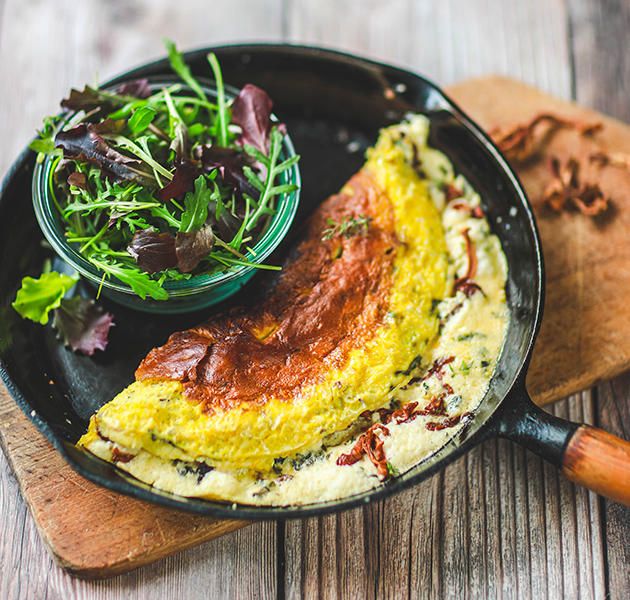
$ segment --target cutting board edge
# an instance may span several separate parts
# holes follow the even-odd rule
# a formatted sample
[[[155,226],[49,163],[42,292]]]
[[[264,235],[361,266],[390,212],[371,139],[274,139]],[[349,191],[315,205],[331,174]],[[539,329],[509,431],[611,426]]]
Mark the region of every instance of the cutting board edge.
[[[45,504],[40,507],[34,502],[33,493],[24,487],[29,477],[24,473],[24,468],[15,462],[12,448],[4,430],[5,427],[14,427],[20,419],[37,438],[37,444],[42,446],[53,456],[63,461],[62,468],[66,469],[72,476],[81,477],[73,468],[60,457],[57,451],[28,418],[5,385],[0,382],[0,415],[3,419],[0,423],[0,450],[4,453],[11,471],[14,476],[21,494],[34,521],[37,530],[44,544],[56,563],[73,576],[84,579],[105,579],[129,572],[158,561],[175,553],[194,547],[221,536],[252,524],[248,521],[226,520],[207,518],[209,522],[215,522],[216,526],[184,541],[176,547],[157,545],[147,552],[138,552],[122,556],[120,560],[107,563],[90,562],[75,556],[54,536],[44,524]],[[150,503],[140,502],[147,507],[151,508]],[[189,517],[188,513],[181,512],[183,517]],[[140,501],[129,499],[135,503]]]
[[[159,561],[175,554],[200,545],[204,543],[251,525],[253,522],[233,521],[219,521],[223,525],[218,532],[213,530],[195,539],[191,539],[175,548],[127,556],[120,560],[110,564],[83,564],[70,558],[66,558],[63,554],[56,551],[46,538],[46,545],[57,564],[71,575],[80,579],[93,580],[101,580],[132,572],[140,568]],[[39,526],[37,530],[41,533]]]

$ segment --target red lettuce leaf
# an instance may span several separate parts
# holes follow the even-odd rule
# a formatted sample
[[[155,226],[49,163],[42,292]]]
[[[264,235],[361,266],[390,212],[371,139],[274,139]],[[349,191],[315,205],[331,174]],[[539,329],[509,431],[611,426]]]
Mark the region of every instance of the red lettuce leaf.
[[[177,256],[175,250],[175,238],[169,233],[160,233],[150,229],[136,231],[127,250],[136,261],[141,269],[146,272],[151,273],[159,272],[177,265]]]
[[[141,99],[145,99],[152,95],[148,79],[144,78],[129,81],[121,84],[116,88],[115,93],[119,95],[135,97]]]
[[[113,315],[96,306],[94,302],[77,296],[73,298],[62,300],[60,308],[56,309],[54,315],[53,325],[65,343],[71,347],[73,351],[92,356],[96,350],[106,350],[110,328],[114,325]]]
[[[177,233],[175,241],[175,249],[177,260],[177,265],[182,272],[187,273],[193,271],[202,259],[206,257],[212,248],[214,243],[214,234],[210,225],[206,224],[200,229],[196,231],[188,233]]]
[[[194,164],[189,161],[182,161],[177,164],[173,178],[166,186],[157,191],[156,195],[159,200],[165,202],[173,198],[180,198],[186,193],[193,190],[194,181],[198,175],[199,170]]]
[[[126,181],[134,181],[147,186],[153,185],[154,181],[152,174],[146,169],[141,161],[125,156],[109,145],[99,133],[114,132],[118,126],[116,121],[106,121],[98,125],[83,123],[69,130],[59,132],[55,138],[55,146],[63,149],[65,158],[93,164],[101,168],[104,174],[113,180]]]
[[[120,99],[118,102],[110,96],[106,96],[99,90],[86,85],[83,90],[71,89],[69,97],[62,100],[60,105],[64,108],[74,111],[83,111],[87,113],[97,110],[99,113],[110,112],[117,106],[124,104],[124,99]],[[143,99],[148,98],[152,93],[147,79],[138,79],[120,84],[115,90],[115,94]]]
[[[234,149],[208,145],[197,148],[197,156],[206,172],[217,169],[223,182],[241,194],[245,193],[255,197],[256,191],[247,179],[243,172],[243,166],[248,166],[253,167],[253,160],[247,155]]]
[[[87,188],[87,179],[85,174],[77,171],[76,171],[69,174],[67,178],[67,184],[86,190]]]
[[[232,105],[232,122],[240,127],[242,131],[237,142],[243,145],[247,144],[255,147],[266,155],[268,151],[271,122],[270,118],[273,105],[272,100],[264,90],[252,84],[246,84],[241,90]]]
[[[102,95],[98,90],[86,85],[83,90],[71,89],[69,97],[61,101],[61,107],[65,108],[69,110],[90,112],[97,109],[101,112],[110,112],[114,107],[113,103]]]

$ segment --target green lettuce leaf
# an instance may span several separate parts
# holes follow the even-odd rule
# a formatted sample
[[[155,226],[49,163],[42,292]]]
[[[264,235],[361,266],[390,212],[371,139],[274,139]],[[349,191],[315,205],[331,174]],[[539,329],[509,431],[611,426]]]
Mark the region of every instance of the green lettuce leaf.
[[[23,278],[21,287],[17,294],[12,306],[22,317],[44,325],[48,323],[50,311],[59,307],[66,292],[72,288],[78,280],[78,276],[70,276],[53,271],[43,274],[37,279],[28,276]]]

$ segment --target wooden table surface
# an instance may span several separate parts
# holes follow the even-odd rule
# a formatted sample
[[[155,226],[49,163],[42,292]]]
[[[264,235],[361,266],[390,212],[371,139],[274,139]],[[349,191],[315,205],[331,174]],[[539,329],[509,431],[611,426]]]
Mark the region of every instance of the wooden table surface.
[[[72,578],[55,565],[40,540],[5,459],[0,451],[0,599],[13,598],[218,598],[327,597],[630,598],[630,511],[571,485],[537,457],[503,441],[489,441],[418,487],[384,502],[338,515],[286,523],[259,523],[130,574],[106,581],[88,582]],[[310,43],[348,50],[407,66],[445,85],[473,76],[498,72],[522,79],[560,97],[569,98],[630,122],[630,2],[626,0],[537,0],[522,2],[495,0],[127,0],[0,0],[0,145],[0,170],[3,174],[45,114],[52,113],[69,87],[104,79],[135,64],[162,55],[161,37],[174,38],[183,49],[231,41],[269,40]],[[553,406],[555,414],[594,423],[630,439],[630,375],[626,375]]]

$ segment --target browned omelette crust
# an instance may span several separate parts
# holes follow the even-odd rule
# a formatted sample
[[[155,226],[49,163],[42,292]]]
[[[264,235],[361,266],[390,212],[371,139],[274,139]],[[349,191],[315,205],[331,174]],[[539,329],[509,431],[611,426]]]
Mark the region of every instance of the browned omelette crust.
[[[204,403],[206,409],[220,408],[227,409],[243,403],[263,404],[270,398],[291,399],[302,386],[318,383],[329,369],[341,366],[351,350],[364,345],[374,334],[387,312],[397,240],[394,231],[394,216],[391,202],[364,170],[354,176],[341,192],[323,202],[309,220],[305,237],[298,246],[296,256],[286,264],[275,287],[262,304],[247,311],[243,309],[215,317],[201,326],[172,334],[166,344],[151,351],[136,371],[136,379],[166,379],[182,381],[189,399]],[[348,237],[337,235],[329,240],[322,240],[323,232],[330,226],[329,219],[337,223],[362,216],[371,218],[369,227]]]

